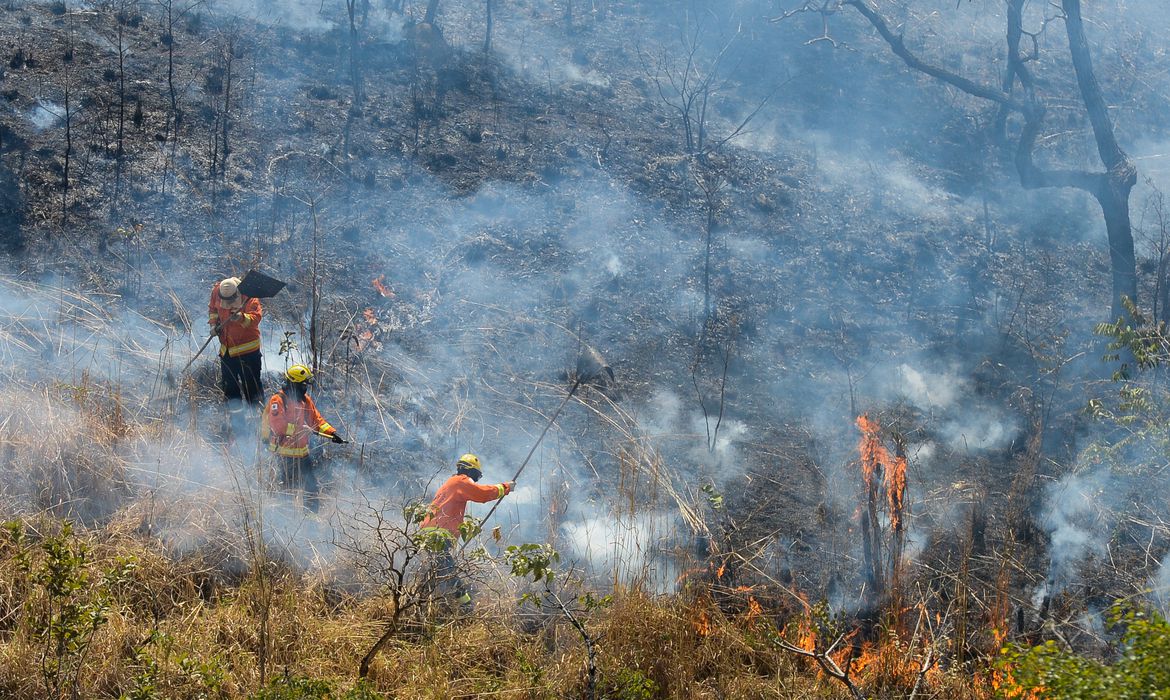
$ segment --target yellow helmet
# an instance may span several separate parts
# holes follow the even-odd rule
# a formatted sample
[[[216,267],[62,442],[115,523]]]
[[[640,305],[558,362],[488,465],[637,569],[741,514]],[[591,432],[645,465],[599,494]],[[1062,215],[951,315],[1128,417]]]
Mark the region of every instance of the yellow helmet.
[[[285,375],[288,380],[293,383],[303,383],[312,379],[313,375],[312,371],[306,366],[302,364],[294,364],[287,369]]]
[[[481,464],[479,459],[475,454],[468,453],[461,456],[457,462],[456,466],[465,468],[478,470],[482,472]]]

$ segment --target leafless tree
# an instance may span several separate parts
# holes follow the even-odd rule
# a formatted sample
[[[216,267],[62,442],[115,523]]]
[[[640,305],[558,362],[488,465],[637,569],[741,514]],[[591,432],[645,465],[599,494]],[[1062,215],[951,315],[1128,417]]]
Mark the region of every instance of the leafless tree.
[[[217,27],[211,39],[211,63],[203,77],[206,106],[201,112],[205,117],[207,132],[207,178],[210,189],[210,209],[213,215],[218,214],[221,183],[226,176],[235,122],[234,113],[240,81],[238,77],[240,61],[246,56],[247,42],[241,26],[232,20]]]
[[[485,35],[483,51],[486,53],[490,52],[491,48],[494,19],[493,8],[494,4],[494,0],[485,0]]]
[[[442,602],[439,597],[449,578],[459,574],[465,567],[465,563],[457,563],[455,569],[447,571],[436,565],[437,556],[451,557],[450,562],[460,555],[452,548],[445,530],[425,529],[420,527],[427,514],[427,507],[419,502],[398,506],[366,502],[360,511],[338,522],[335,543],[346,556],[351,566],[390,603],[390,611],[382,633],[359,662],[358,677],[366,677],[377,654],[401,631],[405,622],[413,616],[429,614],[428,606]]]
[[[65,147],[63,163],[61,213],[63,226],[68,223],[68,195],[70,183],[70,169],[73,146],[73,122],[74,114],[72,96],[72,68],[74,64],[74,51],[75,51],[73,14],[69,12],[67,4],[65,8],[68,20],[65,45],[62,64],[63,80],[63,119],[65,131]]]
[[[350,80],[353,93],[351,111],[360,112],[364,97],[364,93],[360,68],[361,59],[360,54],[360,46],[356,16],[358,0],[345,0],[349,27],[349,43],[348,47]]]
[[[640,53],[644,72],[650,77],[662,102],[677,115],[682,125],[686,152],[692,154],[701,152],[706,144],[709,105],[718,92],[726,87],[726,78],[721,78],[721,70],[738,33],[726,41],[709,60],[704,60],[701,54],[703,34],[703,24],[696,21],[684,30],[681,55],[665,51],[654,58]]]
[[[117,84],[117,119],[114,154],[115,163],[114,184],[112,199],[112,208],[117,209],[120,200],[122,179],[125,157],[126,92],[126,60],[129,50],[126,34],[126,28],[138,14],[138,0],[115,0],[110,8],[114,15],[116,76]]]
[[[164,158],[164,166],[162,170],[162,190],[165,194],[168,173],[177,147],[177,132],[183,117],[179,108],[178,93],[175,81],[175,33],[181,21],[203,4],[204,0],[154,0],[162,13],[163,30],[162,41],[167,50],[167,93],[170,107],[167,118],[165,137],[171,144],[168,157]]]
[[[1026,31],[1023,17],[1026,0],[1005,0],[1007,62],[1000,85],[983,83],[926,60],[907,46],[903,33],[884,15],[873,0],[810,0],[775,17],[776,22],[803,12],[821,14],[827,37],[829,17],[849,7],[864,17],[893,52],[909,67],[974,97],[993,103],[1000,112],[996,120],[1002,145],[1013,151],[1013,159],[1020,183],[1026,189],[1061,187],[1079,189],[1096,199],[1105,220],[1112,272],[1112,318],[1126,314],[1122,298],[1137,299],[1136,262],[1128,199],[1137,177],[1136,168],[1117,140],[1104,95],[1094,71],[1089,43],[1086,37],[1080,0],[1061,0],[1052,4],[1060,13],[1046,18],[1040,27]],[[1057,81],[1037,79],[1032,69],[1041,59],[1039,37],[1050,22],[1063,19],[1078,98],[1087,113],[1102,171],[1042,167],[1035,162],[1037,143],[1044,131],[1048,102],[1041,89]],[[1011,144],[1003,126],[1010,114],[1023,121]]]
[[[439,6],[439,0],[429,0],[424,15],[423,23],[433,25],[436,19]]]
[[[660,99],[667,108],[678,116],[682,126],[685,151],[691,155],[699,155],[717,151],[729,142],[741,135],[770,100],[775,91],[766,96],[721,138],[710,140],[710,108],[718,96],[730,87],[740,65],[726,65],[731,53],[742,32],[741,26],[707,58],[703,56],[706,40],[706,29],[702,21],[691,19],[688,12],[688,20],[681,39],[681,51],[664,50],[653,56],[638,51],[643,71],[654,85]]]
[[[704,231],[704,268],[703,276],[704,298],[704,315],[705,323],[710,320],[711,310],[710,277],[713,236],[717,228],[719,217],[726,205],[723,194],[727,181],[722,170],[710,160],[694,164],[692,175],[702,194],[705,218]]]
[[[1147,186],[1151,190],[1142,209],[1138,230],[1145,232],[1145,237],[1154,252],[1156,265],[1154,284],[1154,297],[1151,317],[1155,324],[1168,321],[1170,313],[1170,225],[1164,194],[1151,180],[1147,179]]]

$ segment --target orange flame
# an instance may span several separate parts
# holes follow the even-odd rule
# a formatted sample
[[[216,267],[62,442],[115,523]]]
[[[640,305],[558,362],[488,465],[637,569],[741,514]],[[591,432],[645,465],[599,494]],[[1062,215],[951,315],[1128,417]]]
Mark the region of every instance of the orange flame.
[[[385,286],[384,281],[385,275],[383,274],[372,280],[372,284],[379,294],[383,297],[393,298],[395,296],[392,290]]]
[[[752,596],[749,596],[748,601],[748,607],[744,617],[744,620],[749,622],[759,616],[763,613],[761,604]]]
[[[998,696],[1012,700],[1041,700],[1046,690],[1044,686],[1025,688],[1020,687],[1014,677],[1012,666],[1008,665],[1000,668],[993,668],[988,672],[986,680]]]
[[[701,637],[706,637],[710,635],[712,629],[711,624],[710,617],[706,609],[700,609],[698,614],[692,622],[696,632]]]
[[[882,464],[889,461],[888,453],[880,441],[879,435],[880,427],[876,422],[869,419],[867,414],[862,414],[856,418],[857,427],[862,431],[862,437],[858,447],[861,457],[861,463],[863,478],[867,487],[872,486],[875,473],[878,467]]]
[[[795,633],[796,641],[796,645],[805,650],[811,652],[815,652],[817,643],[817,633],[813,618],[813,609],[804,593],[797,591],[797,595],[801,601],[804,607],[804,611],[797,620]]]
[[[906,456],[897,456],[886,472],[887,482],[887,493],[892,527],[896,530],[902,529],[902,520],[905,504],[905,495],[907,484],[907,477],[906,473],[907,465]]]
[[[905,504],[905,497],[907,486],[907,458],[901,455],[891,456],[889,452],[881,443],[880,432],[881,428],[877,421],[870,419],[866,413],[856,418],[856,424],[862,434],[858,449],[861,456],[862,475],[867,489],[872,489],[875,485],[874,480],[880,466],[883,473],[891,525],[894,530],[901,530]]]

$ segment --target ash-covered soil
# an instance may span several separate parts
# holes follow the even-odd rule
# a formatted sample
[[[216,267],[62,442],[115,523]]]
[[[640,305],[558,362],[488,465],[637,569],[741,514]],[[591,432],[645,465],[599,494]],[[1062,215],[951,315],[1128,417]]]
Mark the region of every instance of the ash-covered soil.
[[[100,296],[114,318],[126,310],[151,320],[175,341],[174,365],[201,342],[203,304],[212,281],[255,265],[291,282],[268,306],[268,378],[279,376],[281,333],[298,343],[290,358],[315,353],[323,369],[316,392],[356,445],[326,455],[337,482],[359,473],[375,488],[415,496],[463,450],[484,454],[494,480],[510,475],[563,395],[581,342],[600,349],[616,373],[615,384],[584,387],[536,458],[530,499],[500,513],[514,535],[562,541],[583,561],[607,548],[567,525],[596,521],[636,529],[664,517],[658,534],[699,560],[741,553],[736,575],[759,585],[788,584],[848,608],[859,598],[857,414],[869,413],[909,449],[909,547],[917,574],[950,597],[960,558],[978,598],[1006,574],[1029,631],[1040,613],[1030,601],[1047,568],[1042,486],[1072,461],[1096,345],[1088,333],[1109,299],[1107,254],[1084,200],[1060,192],[1020,193],[1004,171],[951,160],[971,136],[946,114],[948,98],[930,85],[898,83],[928,108],[922,121],[881,120],[877,147],[833,129],[882,110],[878,80],[898,73],[894,62],[754,36],[776,30],[764,21],[741,39],[743,58],[720,81],[704,116],[708,150],[687,153],[683,121],[668,101],[670,72],[686,63],[672,18],[655,3],[602,3],[567,27],[562,13],[537,2],[498,7],[492,50],[484,52],[480,5],[445,4],[435,28],[376,5],[351,28],[342,8],[307,21],[194,7],[169,24],[155,7],[44,3],[1,4],[0,215],[10,274],[31,280],[51,279]],[[205,359],[167,421],[215,412],[214,373]],[[829,91],[808,67],[822,61],[872,70],[875,84]],[[656,586],[669,589],[677,566],[662,564],[668,545],[640,540],[634,549],[664,572]],[[703,515],[705,530],[678,516],[680,503]],[[768,40],[785,45],[771,66],[762,60]],[[982,601],[964,610],[977,619],[992,607]],[[758,108],[742,134],[720,143]]]

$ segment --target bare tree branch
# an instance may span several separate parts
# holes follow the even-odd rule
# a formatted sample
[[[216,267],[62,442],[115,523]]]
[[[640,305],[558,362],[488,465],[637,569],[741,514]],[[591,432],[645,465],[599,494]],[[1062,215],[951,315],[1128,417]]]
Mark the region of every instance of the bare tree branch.
[[[1004,105],[1018,112],[1025,112],[1027,107],[1000,89],[981,84],[951,71],[925,62],[907,48],[901,34],[896,34],[890,27],[887,21],[869,4],[868,0],[844,0],[845,4],[853,6],[871,23],[895,53],[910,67],[953,86],[972,96],[978,97]]]

